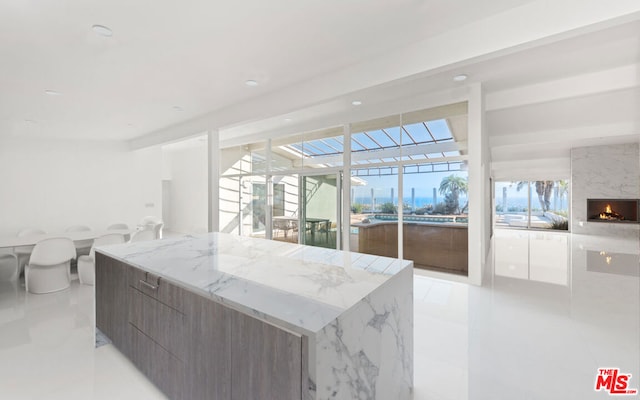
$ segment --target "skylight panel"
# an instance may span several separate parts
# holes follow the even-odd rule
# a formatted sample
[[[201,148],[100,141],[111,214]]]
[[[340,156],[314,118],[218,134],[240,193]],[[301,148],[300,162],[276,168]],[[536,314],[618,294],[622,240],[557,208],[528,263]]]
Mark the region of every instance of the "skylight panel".
[[[351,144],[352,150],[353,151],[364,151],[365,149],[365,148],[354,140],[352,140],[352,146]]]
[[[378,149],[380,148],[380,146],[376,144],[373,140],[364,133],[360,132],[362,133],[357,133],[352,136],[352,138],[362,145],[360,146],[365,148],[363,150]],[[352,142],[352,149],[353,147],[354,146]]]
[[[443,157],[443,153],[428,153],[427,156],[427,158],[439,158]]]
[[[459,151],[457,150],[453,151],[451,151],[443,152],[444,156],[447,157],[459,156],[461,155]]]
[[[386,133],[381,130],[377,130],[368,132],[367,133],[374,141],[378,143],[380,148],[396,147],[397,145]]]
[[[383,133],[384,133],[390,138],[393,143],[394,144],[391,145],[396,147],[400,145],[401,139],[401,130],[399,126],[394,126],[394,127],[382,129]]]
[[[417,143],[413,140],[411,136],[410,137],[404,129],[402,131],[402,145],[405,146],[416,145]]]
[[[336,151],[341,153],[344,151],[343,144],[342,140],[338,140],[335,138],[326,138],[328,139],[324,139],[324,141],[328,146],[332,147]]]
[[[404,128],[413,138],[416,143],[424,143],[433,142],[433,140],[429,134],[423,123],[417,123],[415,124],[405,125]],[[403,141],[404,144],[404,138]]]
[[[302,147],[303,147],[304,152],[305,152],[309,155],[316,156],[325,154],[325,152],[320,149],[310,142],[305,142]]]
[[[438,119],[440,120],[427,121],[426,123],[427,127],[433,136],[437,141],[448,139],[452,139],[452,135],[447,123],[445,119]]]
[[[303,152],[302,143],[295,143],[282,147],[288,147],[292,148],[298,152],[302,154],[303,154]]]
[[[305,142],[305,147],[307,146],[311,146],[312,148],[317,149],[316,155],[320,155],[335,154],[337,153],[336,150],[327,145],[323,140],[312,140],[314,141]]]

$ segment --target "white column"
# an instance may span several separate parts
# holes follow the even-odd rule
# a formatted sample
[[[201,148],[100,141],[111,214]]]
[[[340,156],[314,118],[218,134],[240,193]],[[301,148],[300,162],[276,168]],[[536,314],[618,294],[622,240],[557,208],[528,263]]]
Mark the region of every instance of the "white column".
[[[404,180],[403,176],[404,166],[399,162],[398,169],[398,201],[397,205],[398,215],[398,259],[404,259],[403,250],[403,221],[404,217],[403,213],[404,199],[403,194],[404,190],[403,186],[404,184]],[[400,135],[400,141],[401,145],[400,152],[401,155],[400,159],[402,159],[402,135]],[[400,130],[403,126],[402,115],[400,115]],[[392,190],[392,204],[393,202],[393,187]]]
[[[346,251],[350,251],[350,221],[351,205],[353,194],[351,187],[351,124],[347,124],[343,126],[343,167],[343,183],[342,214],[342,250]],[[351,198],[349,195],[351,192]]]
[[[484,214],[490,212],[485,205],[485,196],[487,183],[489,178],[485,170],[486,159],[485,148],[488,144],[483,137],[483,126],[484,104],[481,84],[474,84],[469,86],[468,120],[468,197],[469,201],[468,244],[468,271],[469,283],[481,286],[485,263],[486,242],[490,239],[485,232],[486,221],[490,218]]]
[[[265,149],[266,167],[265,172],[265,187],[267,199],[265,209],[265,239],[272,239],[273,229],[273,179],[271,173],[272,156],[271,149],[271,139],[266,140]]]
[[[398,259],[403,259],[403,221],[404,217],[403,212],[403,166],[399,164],[398,171],[398,204],[397,208],[398,212]]]
[[[208,131],[208,212],[208,228],[209,232],[219,232],[220,220],[219,222],[220,208],[219,202],[220,196],[220,187],[219,183],[220,171],[220,156],[219,133],[218,129],[212,129]]]

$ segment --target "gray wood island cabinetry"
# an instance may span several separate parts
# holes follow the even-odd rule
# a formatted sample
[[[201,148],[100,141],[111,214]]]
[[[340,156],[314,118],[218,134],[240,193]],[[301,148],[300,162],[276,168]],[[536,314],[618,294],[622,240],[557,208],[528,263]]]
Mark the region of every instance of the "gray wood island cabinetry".
[[[183,238],[104,247],[96,251],[96,327],[169,398],[186,400],[327,399],[378,398],[410,399],[412,389],[412,275],[410,262],[221,234],[208,234]]]

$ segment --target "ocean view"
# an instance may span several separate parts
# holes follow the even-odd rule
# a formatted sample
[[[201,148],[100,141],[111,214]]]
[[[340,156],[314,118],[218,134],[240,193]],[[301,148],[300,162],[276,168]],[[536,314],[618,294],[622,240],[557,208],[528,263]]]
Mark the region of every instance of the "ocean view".
[[[511,197],[507,199],[505,211],[515,208],[519,210],[526,209],[528,206],[528,201],[527,197]],[[434,204],[433,197],[422,197],[415,197],[415,207],[416,209]],[[356,196],[352,203],[362,204],[364,206],[370,206],[371,202],[371,196]],[[390,196],[375,196],[375,204],[378,205],[392,201]],[[556,205],[558,209],[567,209],[567,199],[558,199]],[[537,197],[532,199],[532,208],[537,209],[541,208]],[[466,202],[468,198],[460,196],[459,202],[462,207]],[[502,198],[498,198],[494,200],[494,205],[501,206],[502,204]],[[411,205],[411,197],[410,195],[404,199],[404,203]],[[437,202],[439,203],[444,201],[444,196],[437,196]],[[393,202],[396,206],[398,202],[398,198],[394,197]],[[554,205],[554,200],[552,196],[551,202],[552,208]]]
[[[419,208],[434,204],[433,197],[429,196],[430,197],[415,197],[415,208]],[[371,196],[356,196],[354,201],[351,203],[358,203],[366,206],[371,204]],[[385,203],[391,202],[391,196],[375,196],[375,204],[378,205]],[[467,201],[466,197],[462,196],[458,199],[460,204],[462,207]],[[411,195],[403,199],[404,203],[411,205]],[[444,202],[444,196],[437,196],[437,203]],[[394,197],[393,202],[396,206],[398,203],[398,198]]]

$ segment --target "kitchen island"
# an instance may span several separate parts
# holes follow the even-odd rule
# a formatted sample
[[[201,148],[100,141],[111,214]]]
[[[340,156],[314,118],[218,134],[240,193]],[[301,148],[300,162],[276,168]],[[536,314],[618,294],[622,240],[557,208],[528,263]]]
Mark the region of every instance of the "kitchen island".
[[[344,399],[411,399],[413,383],[413,275],[411,262],[389,258],[216,233],[98,248],[96,254],[96,327],[166,394],[173,399]]]

